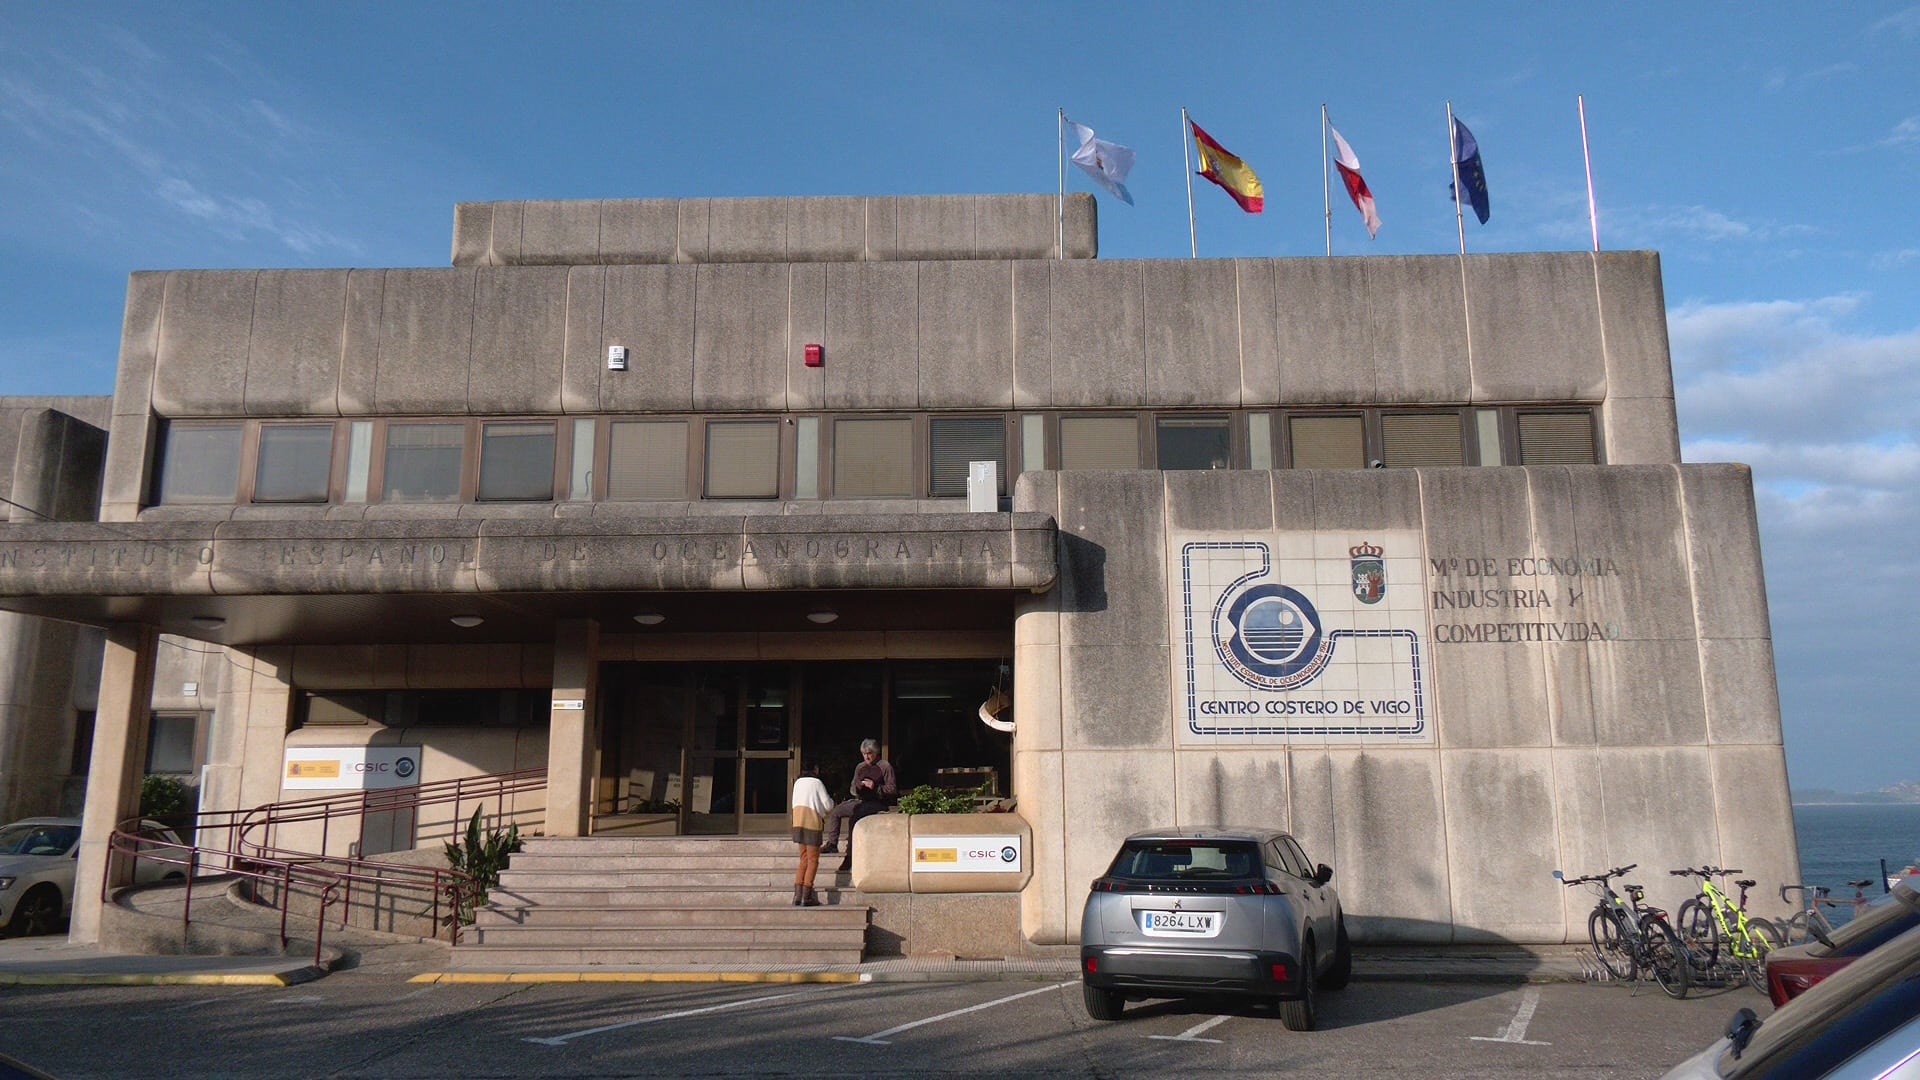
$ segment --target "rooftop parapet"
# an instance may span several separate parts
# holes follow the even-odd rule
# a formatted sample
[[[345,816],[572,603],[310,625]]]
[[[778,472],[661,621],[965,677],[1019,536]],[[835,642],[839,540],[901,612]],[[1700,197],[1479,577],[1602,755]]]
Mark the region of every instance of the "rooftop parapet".
[[[710,199],[628,199],[459,203],[455,209],[452,260],[454,266],[595,265],[1052,259],[1060,256],[1060,237],[1064,233],[1065,259],[1094,259],[1097,255],[1097,221],[1093,195],[1078,192],[1065,197],[1063,227],[1055,195],[903,196]]]

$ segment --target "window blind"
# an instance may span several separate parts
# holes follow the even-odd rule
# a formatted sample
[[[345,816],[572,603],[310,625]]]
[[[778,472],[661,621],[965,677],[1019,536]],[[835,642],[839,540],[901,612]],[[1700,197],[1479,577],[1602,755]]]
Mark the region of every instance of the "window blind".
[[[1592,464],[1596,462],[1592,417],[1586,413],[1520,413],[1518,419],[1521,465],[1573,464]]]
[[[1359,416],[1297,416],[1289,418],[1288,429],[1292,453],[1292,468],[1357,469],[1366,468],[1364,419]]]
[[[716,498],[774,498],[778,497],[779,427],[777,421],[719,421],[706,424],[706,496]]]
[[[934,497],[962,497],[966,496],[970,462],[990,460],[996,462],[998,494],[1003,494],[1007,491],[1008,470],[1005,458],[1005,423],[998,417],[937,418],[930,422],[931,468],[930,495]]]
[[[1454,413],[1433,414],[1388,414],[1381,417],[1383,461],[1387,467],[1444,466],[1464,464],[1464,452],[1460,416]]]
[[[833,495],[838,498],[859,497],[908,497],[914,494],[913,471],[913,421],[901,419],[845,419],[835,421],[833,447]]]
[[[687,477],[688,423],[684,421],[638,421],[610,423],[607,497],[611,500],[683,500],[687,498]]]
[[[1061,444],[1061,468],[1066,469],[1140,469],[1139,423],[1133,416],[1118,417],[1067,417],[1060,420]]]

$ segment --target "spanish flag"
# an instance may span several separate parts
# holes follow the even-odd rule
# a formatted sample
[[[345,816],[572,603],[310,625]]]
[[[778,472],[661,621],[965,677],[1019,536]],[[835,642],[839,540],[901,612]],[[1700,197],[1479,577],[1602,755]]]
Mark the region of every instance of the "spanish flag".
[[[1200,162],[1199,174],[1224,189],[1245,212],[1256,214],[1261,213],[1264,205],[1264,189],[1257,175],[1244,161],[1227,151],[1195,123],[1189,120]]]

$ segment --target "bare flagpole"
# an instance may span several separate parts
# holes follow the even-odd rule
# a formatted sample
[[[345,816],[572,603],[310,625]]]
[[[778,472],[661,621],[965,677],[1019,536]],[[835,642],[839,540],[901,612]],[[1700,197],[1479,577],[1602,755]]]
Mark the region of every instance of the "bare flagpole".
[[[1057,239],[1056,258],[1064,260],[1064,170],[1065,162],[1064,139],[1064,109],[1060,107],[1058,111],[1059,121],[1059,159],[1057,163],[1059,172],[1059,184],[1056,207],[1056,229]]]
[[[1328,158],[1328,132],[1329,122],[1326,104],[1322,103],[1322,117],[1323,183],[1323,198],[1325,205],[1326,243],[1326,255],[1331,257],[1331,218],[1330,185]]]
[[[1593,250],[1598,253],[1600,246],[1597,223],[1597,208],[1594,187],[1583,95],[1577,95],[1583,151],[1583,155],[1585,163],[1590,222],[1592,234]]]
[[[1190,127],[1190,120],[1186,109],[1182,106],[1183,146],[1183,162],[1185,163],[1187,195],[1189,214],[1191,257],[1197,259],[1197,232],[1195,223],[1192,181],[1193,172],[1191,158],[1192,142]]]
[[[1457,156],[1457,141],[1450,99],[1447,103],[1447,124],[1449,135],[1449,149],[1453,178],[1453,192],[1456,209],[1456,219],[1459,236],[1459,248],[1461,256],[1465,254],[1463,217],[1461,205],[1459,162]]]

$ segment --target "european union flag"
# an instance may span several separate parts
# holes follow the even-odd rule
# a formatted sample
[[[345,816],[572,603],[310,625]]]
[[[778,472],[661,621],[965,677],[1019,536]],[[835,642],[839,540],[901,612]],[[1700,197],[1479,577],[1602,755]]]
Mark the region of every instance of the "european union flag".
[[[1456,118],[1453,121],[1453,147],[1459,180],[1464,186],[1466,199],[1471,205],[1480,223],[1484,225],[1490,218],[1490,205],[1483,167],[1476,139],[1463,123]],[[1450,193],[1458,202],[1460,198],[1450,184]]]

